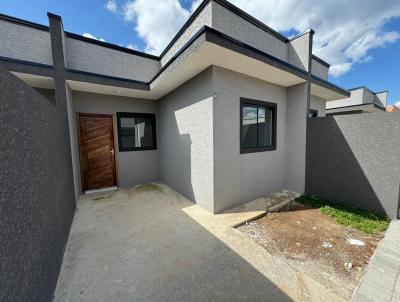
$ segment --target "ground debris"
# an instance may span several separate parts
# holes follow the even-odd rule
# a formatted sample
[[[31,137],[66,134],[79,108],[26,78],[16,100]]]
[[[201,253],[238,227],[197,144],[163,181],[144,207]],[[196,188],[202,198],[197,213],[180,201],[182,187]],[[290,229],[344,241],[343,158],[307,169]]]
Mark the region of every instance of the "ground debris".
[[[359,246],[363,246],[366,244],[362,241],[357,239],[349,238],[346,240],[349,244]]]
[[[322,247],[325,248],[331,248],[334,246],[329,242],[325,241],[322,243]]]

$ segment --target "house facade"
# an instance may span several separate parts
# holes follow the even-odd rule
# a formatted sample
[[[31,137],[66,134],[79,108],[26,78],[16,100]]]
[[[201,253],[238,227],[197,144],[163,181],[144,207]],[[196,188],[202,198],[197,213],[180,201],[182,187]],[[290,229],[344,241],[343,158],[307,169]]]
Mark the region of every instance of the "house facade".
[[[307,119],[310,115],[324,116],[327,102],[351,97],[348,91],[328,82],[329,64],[312,54],[314,31],[310,30],[290,40],[224,0],[206,0],[198,8],[159,57],[80,36],[64,30],[61,17],[49,13],[49,27],[4,15],[0,15],[0,64],[30,86],[49,99],[49,106],[55,105],[68,116],[73,173],[76,198],[87,191],[115,187],[127,187],[145,183],[161,181],[210,211],[216,213],[267,194],[285,189],[303,193],[305,188]]]
[[[381,112],[385,112],[386,109],[388,92],[387,91],[377,92],[373,92],[365,86],[354,88],[349,90],[352,95],[348,98],[333,101],[326,104],[326,115],[341,115],[362,113]]]

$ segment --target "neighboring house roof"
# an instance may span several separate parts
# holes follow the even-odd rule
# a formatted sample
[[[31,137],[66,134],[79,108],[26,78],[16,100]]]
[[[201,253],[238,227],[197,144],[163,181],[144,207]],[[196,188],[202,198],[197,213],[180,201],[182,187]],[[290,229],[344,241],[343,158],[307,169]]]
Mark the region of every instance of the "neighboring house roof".
[[[349,90],[352,95],[348,98],[327,102],[326,107],[326,114],[329,115],[359,113],[378,112],[385,111],[387,102],[387,98],[388,92],[386,91],[378,92],[374,92],[364,86],[354,88]]]
[[[396,106],[388,106],[387,108],[386,106],[386,111],[389,112],[400,112],[400,108]]]
[[[65,71],[66,78],[71,87],[76,90],[156,99],[167,93],[211,65],[216,65],[286,87],[310,81],[312,94],[330,100],[339,99],[351,95],[348,91],[329,82],[328,77],[329,64],[309,52],[313,34],[312,30],[291,39],[287,38],[225,0],[204,0],[160,55],[156,56],[88,38],[69,32],[64,33],[64,41],[66,62]],[[45,58],[38,60],[32,59],[26,60],[24,55],[20,56],[4,55],[0,45],[0,63],[28,82],[32,77],[25,74],[33,74],[39,77],[51,78],[53,74],[52,61]],[[0,22],[5,22],[19,26],[23,26],[43,32],[52,32],[50,27],[0,14]],[[0,26],[0,40],[2,35],[1,28],[8,33],[14,29],[10,27]],[[49,18],[61,20],[59,16],[49,13]],[[40,40],[49,40],[45,35],[41,34]],[[28,45],[37,41],[23,41]],[[41,43],[40,47],[44,48],[46,44]],[[12,41],[8,41],[9,45],[13,46]],[[34,81],[41,81],[38,77]],[[91,56],[87,57],[88,52]]]

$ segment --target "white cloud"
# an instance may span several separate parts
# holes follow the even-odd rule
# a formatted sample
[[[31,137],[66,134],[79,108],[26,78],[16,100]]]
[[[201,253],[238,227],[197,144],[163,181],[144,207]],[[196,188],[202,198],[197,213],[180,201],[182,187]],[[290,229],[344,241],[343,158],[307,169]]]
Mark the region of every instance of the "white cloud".
[[[117,0],[108,0],[106,4],[105,3],[105,8],[109,11],[113,13],[116,13],[118,9],[118,7],[116,1]]]
[[[85,33],[81,36],[83,36],[87,38],[93,39],[104,42],[106,41],[102,38],[98,38],[93,35],[89,33]]]
[[[399,108],[400,108],[400,100],[398,103],[397,101],[394,105]]]
[[[135,28],[140,37],[146,42],[146,47],[145,51],[154,54],[159,54],[166,46],[188,18],[190,13],[182,7],[178,0],[148,1],[150,0],[136,0],[134,1],[128,1],[123,9],[123,14],[126,21],[133,21],[135,24]]]
[[[399,33],[394,31],[388,32],[384,30],[384,26],[389,19],[400,16],[400,0],[385,0],[381,1],[369,0],[351,0],[321,1],[305,0],[301,1],[289,0],[276,0],[272,1],[254,0],[232,0],[233,3],[271,27],[279,31],[295,30],[301,33],[312,27],[316,32],[314,39],[314,53],[331,64],[331,74],[337,77],[349,71],[355,63],[365,63],[373,59],[369,54],[370,49],[384,46],[399,39]]]
[[[373,59],[369,52],[374,48],[383,47],[400,39],[399,31],[385,31],[384,26],[391,18],[400,16],[400,0],[349,0],[323,1],[305,0],[301,1],[293,0],[231,0],[231,2],[274,29],[281,32],[288,31],[303,32],[312,27],[315,31],[313,52],[331,64],[331,74],[337,77],[344,74],[353,68],[354,63],[367,63]],[[135,29],[147,46],[145,51],[158,54],[163,50],[190,15],[201,2],[201,0],[194,0],[190,9],[184,9],[178,0],[151,1],[147,0],[128,0],[122,10],[124,20],[135,23]]]
[[[137,50],[140,48],[135,44],[130,43],[125,46],[125,47],[133,50]]]

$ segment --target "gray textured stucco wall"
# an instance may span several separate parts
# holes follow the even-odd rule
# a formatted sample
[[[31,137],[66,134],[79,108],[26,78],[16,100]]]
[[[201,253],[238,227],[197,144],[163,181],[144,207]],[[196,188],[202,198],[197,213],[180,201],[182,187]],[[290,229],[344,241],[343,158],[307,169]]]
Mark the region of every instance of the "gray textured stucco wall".
[[[218,67],[213,67],[213,90],[217,95],[214,104],[214,172],[215,203],[214,211],[219,212],[239,204],[285,188],[285,151],[286,89],[282,87]],[[240,97],[276,103],[277,107],[277,149],[273,151],[240,154]]]
[[[112,76],[116,77],[142,81],[148,81],[161,69],[159,61],[116,50],[67,37],[65,39],[66,63],[67,68],[75,69],[95,73]]]
[[[115,113],[118,112],[155,113],[157,119],[156,124],[159,141],[160,135],[158,122],[157,105],[155,101],[107,95],[96,94],[72,91],[72,96],[74,108],[76,113],[91,113],[114,114],[114,123],[116,126]],[[117,158],[119,187],[129,187],[134,185],[157,181],[160,179],[159,174],[159,150],[145,150],[139,151],[116,152]],[[117,130],[115,126],[115,149],[119,150],[118,145]]]
[[[74,190],[68,133],[68,124],[67,115],[61,112],[38,93],[4,69],[0,67],[0,216],[0,301],[51,301],[56,284],[75,208]]]
[[[310,98],[310,109],[313,109],[318,111],[318,117],[324,117],[326,114],[326,100],[321,98],[317,96],[311,95]]]
[[[161,180],[165,183],[210,211],[214,211],[214,190],[213,169],[214,165],[213,150],[213,102],[211,84],[212,69],[208,68],[198,75],[158,101],[159,121],[160,169]]]
[[[77,124],[75,107],[72,98],[72,91],[66,83],[66,95],[67,103],[68,119],[70,139],[71,153],[72,164],[74,181],[75,195],[77,201],[81,193],[81,180],[80,167],[79,148],[77,136]]]
[[[329,72],[329,68],[323,65],[317,61],[313,59],[312,61],[312,65],[311,70],[312,74],[325,80],[328,80]]]
[[[304,193],[305,185],[306,153],[306,126],[308,113],[307,104],[307,83],[305,83],[290,87],[287,89],[286,110],[286,158],[285,156],[286,164],[285,178],[286,180],[286,189],[300,193]]]
[[[203,9],[193,22],[175,42],[171,48],[167,51],[161,59],[161,64],[164,65],[188,42],[203,26],[207,26],[212,27],[212,8],[213,2],[209,2]]]
[[[288,51],[288,56],[287,61],[291,64],[295,66],[304,70],[308,71],[309,62],[310,56],[310,40],[312,36],[311,32],[307,32],[302,35],[294,39],[287,43]]]
[[[221,32],[263,51],[284,61],[288,61],[288,51],[287,44],[265,31],[259,28],[230,11],[217,3],[213,3],[212,22],[212,27]]]
[[[0,20],[0,56],[29,61],[43,64],[52,65],[52,58],[50,36],[48,31],[32,28],[27,26],[19,25],[4,20]]]
[[[49,89],[39,88],[33,87],[34,89],[47,99],[51,104],[56,105],[55,93],[54,89]]]
[[[308,120],[307,145],[307,178],[306,193],[311,194],[357,207],[385,213],[392,218],[396,218],[398,210],[400,181],[400,113],[372,113],[356,115],[328,117]]]

